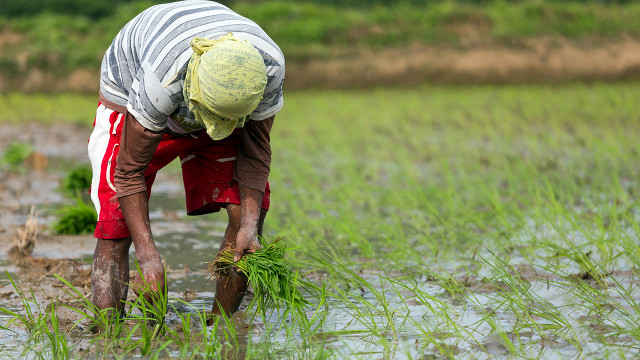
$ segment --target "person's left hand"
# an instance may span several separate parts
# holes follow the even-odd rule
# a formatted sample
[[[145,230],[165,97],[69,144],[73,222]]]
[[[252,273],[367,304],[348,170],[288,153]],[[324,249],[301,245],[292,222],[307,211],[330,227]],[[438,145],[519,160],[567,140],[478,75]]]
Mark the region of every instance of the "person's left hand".
[[[236,246],[234,256],[234,262],[238,262],[245,253],[253,253],[261,248],[261,246],[258,240],[257,234],[256,230],[241,228],[238,232],[236,240]]]

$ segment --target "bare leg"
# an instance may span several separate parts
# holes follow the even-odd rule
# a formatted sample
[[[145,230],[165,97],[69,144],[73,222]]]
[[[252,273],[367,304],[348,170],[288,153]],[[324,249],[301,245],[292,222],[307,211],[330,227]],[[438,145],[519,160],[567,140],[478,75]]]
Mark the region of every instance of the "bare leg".
[[[245,294],[247,287],[247,277],[234,271],[233,274],[227,277],[221,277],[217,280],[216,287],[216,294],[213,305],[212,314],[221,314],[220,306],[224,311],[229,316],[236,312]],[[228,246],[235,246],[236,238],[241,222],[241,205],[229,204],[226,208],[229,218],[229,222],[220,248],[220,252]],[[258,225],[258,235],[262,236],[262,230],[267,211],[262,208]]]
[[[111,308],[121,313],[124,311],[124,302],[127,296],[129,277],[129,258],[128,254],[132,241],[130,236],[125,238],[112,240],[106,239],[98,239],[93,257],[92,270],[92,300],[94,305],[101,310]]]

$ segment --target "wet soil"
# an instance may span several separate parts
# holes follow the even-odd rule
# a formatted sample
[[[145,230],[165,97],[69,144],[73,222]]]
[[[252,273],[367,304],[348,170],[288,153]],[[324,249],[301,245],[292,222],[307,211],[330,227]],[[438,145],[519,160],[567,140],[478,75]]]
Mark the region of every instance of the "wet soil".
[[[61,181],[66,171],[81,164],[88,165],[86,145],[91,129],[87,127],[64,124],[54,126],[32,123],[23,125],[4,124],[0,137],[0,151],[13,141],[27,142],[33,145],[38,162],[32,160],[33,156],[25,161],[21,168],[12,171],[5,167],[0,167],[0,307],[21,308],[22,302],[9,277],[31,298],[37,303],[46,306],[56,299],[59,303],[81,305],[78,296],[55,275],[60,276],[88,299],[91,292],[91,261],[96,241],[92,235],[57,235],[50,230],[58,208],[74,201],[60,191]],[[175,246],[176,241],[194,233],[193,224],[181,224],[179,210],[184,206],[178,195],[183,192],[180,174],[162,174],[159,186],[153,188],[159,197],[151,202],[155,205],[151,210],[151,219],[164,218],[169,220],[154,227],[154,232],[163,244],[158,245],[162,252]],[[170,295],[177,298],[192,300],[199,296],[211,297],[213,282],[207,280],[210,275],[202,258],[199,264],[189,264],[192,253],[181,251],[173,251],[174,256],[166,264],[168,278],[173,282]],[[9,256],[24,234],[30,231],[28,250],[20,256]],[[70,326],[82,317],[79,313],[72,311],[60,311],[60,321]],[[221,236],[225,224],[208,220],[208,237]],[[206,254],[214,253],[219,243],[212,241],[206,245],[194,246],[192,251],[202,251]],[[35,216],[30,226],[30,215],[33,210]],[[135,269],[133,252],[131,268]],[[135,276],[137,271],[132,270],[130,275]],[[135,295],[130,291],[130,300]]]

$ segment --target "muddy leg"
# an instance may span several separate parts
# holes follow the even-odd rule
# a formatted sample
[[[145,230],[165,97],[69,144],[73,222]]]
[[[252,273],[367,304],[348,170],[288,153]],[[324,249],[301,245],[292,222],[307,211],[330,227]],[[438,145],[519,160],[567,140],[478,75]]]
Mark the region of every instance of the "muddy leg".
[[[212,314],[221,314],[220,308],[222,308],[228,316],[232,315],[238,308],[244,296],[247,286],[247,277],[234,271],[233,274],[227,277],[221,277],[217,280],[216,287],[216,293],[212,310]],[[228,246],[235,246],[236,237],[241,223],[241,205],[229,204],[226,208],[228,213],[229,221],[220,249],[220,252]],[[267,211],[262,208],[258,225],[258,235],[262,236],[262,230]]]
[[[127,296],[129,277],[129,258],[128,253],[132,241],[130,237],[114,240],[104,239],[98,239],[93,258],[92,269],[92,298],[93,304],[101,310],[111,308],[121,313],[124,313],[124,302]]]

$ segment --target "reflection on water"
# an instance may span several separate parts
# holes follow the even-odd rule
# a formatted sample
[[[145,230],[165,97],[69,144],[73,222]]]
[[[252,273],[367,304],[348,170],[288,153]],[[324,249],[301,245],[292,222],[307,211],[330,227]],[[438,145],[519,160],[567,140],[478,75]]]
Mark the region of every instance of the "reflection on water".
[[[28,336],[27,330],[16,329],[13,331],[9,331],[0,329],[0,358],[5,359],[19,359],[23,350],[23,344],[27,342]],[[0,326],[5,326],[11,320],[11,316],[0,313]],[[11,310],[17,310],[16,308]]]

